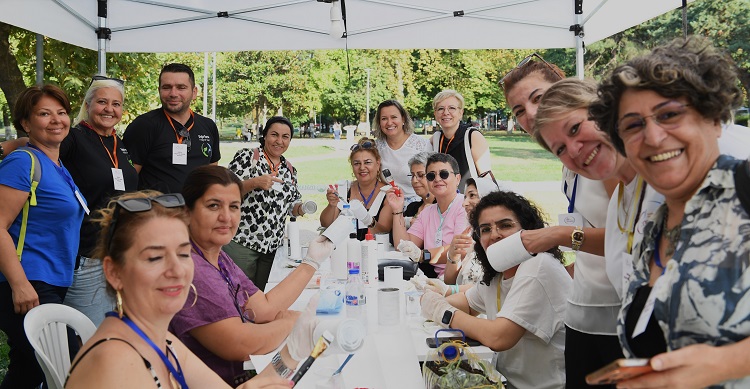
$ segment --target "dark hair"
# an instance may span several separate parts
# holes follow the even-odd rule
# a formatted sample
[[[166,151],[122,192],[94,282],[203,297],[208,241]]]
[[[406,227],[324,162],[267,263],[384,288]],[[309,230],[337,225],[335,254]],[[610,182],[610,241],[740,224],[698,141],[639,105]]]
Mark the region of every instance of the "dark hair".
[[[507,96],[517,83],[534,73],[539,73],[547,82],[554,83],[566,77],[565,73],[556,65],[551,63],[546,63],[542,61],[530,60],[521,67],[517,67],[512,70],[503,77],[501,86],[507,102]]]
[[[448,154],[440,153],[434,153],[428,157],[425,166],[426,170],[433,163],[449,163],[452,169],[455,174],[460,174],[460,169],[457,160],[452,156]]]
[[[195,76],[193,70],[187,65],[179,63],[171,63],[164,66],[161,71],[159,77],[159,86],[161,86],[161,80],[162,74],[169,72],[170,73],[187,73],[189,77],[191,83],[191,87],[195,87]]]
[[[58,101],[69,115],[71,111],[71,107],[69,99],[62,89],[55,85],[50,84],[46,84],[42,86],[31,86],[22,91],[15,103],[13,115],[13,124],[18,132],[26,133],[21,121],[30,119],[34,108],[45,95]]]
[[[469,221],[471,226],[474,231],[478,231],[479,227],[479,217],[486,209],[498,206],[502,206],[513,212],[518,219],[522,229],[529,230],[545,228],[547,225],[544,220],[543,215],[540,209],[526,198],[512,191],[494,191],[481,198],[481,199],[469,216]],[[483,269],[484,273],[481,283],[489,285],[491,281],[499,272],[494,269],[490,264],[485,251],[479,240],[476,239],[474,249]],[[557,246],[546,251],[563,263],[563,255],[559,248]]]
[[[161,192],[150,190],[130,192],[111,199],[106,207],[98,210],[95,216],[91,219],[92,223],[98,224],[101,229],[93,257],[102,259],[109,256],[118,267],[124,266],[124,253],[134,244],[135,232],[150,220],[159,217],[174,218],[184,222],[187,228],[189,218],[185,207],[166,208],[155,201],[151,202],[152,209],[144,212],[130,212],[117,208],[117,200],[154,197],[161,195]],[[117,217],[117,226],[109,243],[110,227],[116,211],[120,211]],[[109,283],[106,289],[111,293],[115,293]]]
[[[686,39],[678,38],[665,45],[654,48],[650,53],[633,59],[615,69],[610,77],[604,79],[598,89],[598,100],[589,107],[589,113],[600,129],[608,133],[614,146],[621,154],[625,155],[625,149],[617,128],[620,101],[623,93],[628,89],[639,90],[650,90],[666,98],[686,98],[691,106],[704,118],[726,122],[731,121],[734,110],[741,105],[742,94],[738,84],[736,65],[729,55],[715,48],[708,39],[698,36],[692,36]]]
[[[380,127],[380,117],[382,109],[388,107],[396,107],[400,113],[403,121],[403,129],[405,134],[409,135],[414,133],[414,124],[412,118],[402,105],[401,103],[396,100],[390,99],[392,100],[386,100],[380,103],[377,109],[372,125],[372,133],[375,139],[379,139],[384,138],[383,133]]]
[[[285,117],[279,116],[273,116],[267,120],[265,126],[261,126],[262,130],[259,140],[261,148],[265,147],[264,141],[265,143],[265,138],[270,128],[273,124],[280,123],[284,124],[290,128],[291,137],[293,137],[294,131],[293,125],[289,119]]]
[[[195,169],[189,173],[184,182],[181,192],[185,200],[185,203],[188,209],[193,210],[197,201],[204,195],[211,186],[217,184],[223,186],[237,185],[242,194],[242,181],[230,170],[224,167],[217,165],[205,165]]]

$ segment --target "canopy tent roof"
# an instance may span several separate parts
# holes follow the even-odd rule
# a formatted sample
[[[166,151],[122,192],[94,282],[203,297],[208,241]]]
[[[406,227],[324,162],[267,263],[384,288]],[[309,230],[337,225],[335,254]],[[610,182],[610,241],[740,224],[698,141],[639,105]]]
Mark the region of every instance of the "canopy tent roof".
[[[97,6],[107,4],[106,26],[112,31],[106,47],[107,52],[184,52],[305,49],[339,49],[347,47],[346,40],[329,36],[331,4],[316,0],[3,0],[0,21],[78,46],[96,50],[98,42],[96,31],[100,23]],[[585,41],[590,44],[682,5],[682,0],[476,0],[465,1],[445,0],[345,0],[349,48],[386,49],[443,48],[477,49],[482,48],[553,48],[576,47],[576,35],[568,29],[573,25],[584,25]],[[580,16],[575,14],[577,3],[582,3]]]

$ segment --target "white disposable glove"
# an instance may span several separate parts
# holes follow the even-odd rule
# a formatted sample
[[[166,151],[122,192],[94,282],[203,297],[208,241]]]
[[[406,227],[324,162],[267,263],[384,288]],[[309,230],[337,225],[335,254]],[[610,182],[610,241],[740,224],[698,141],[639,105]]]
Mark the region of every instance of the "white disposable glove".
[[[315,343],[318,339],[313,339],[313,333],[320,320],[316,316],[316,310],[319,298],[319,294],[315,294],[310,300],[304,312],[300,315],[287,339],[286,345],[291,357],[297,361],[301,361],[307,358],[313,350]]]
[[[449,290],[449,286],[439,279],[429,278],[427,280],[427,284],[425,287],[426,290],[430,290],[439,294],[442,296],[446,296],[447,291]]]
[[[411,241],[407,240],[401,240],[397,247],[399,251],[405,254],[414,262],[419,262],[422,255],[422,251],[416,244]]]
[[[372,222],[373,218],[372,217],[361,201],[354,199],[349,202],[351,211],[354,216],[362,223],[366,226],[370,226]]]
[[[448,328],[448,325],[442,323],[443,316],[446,310],[449,310],[455,313],[457,309],[451,305],[444,297],[430,290],[426,290],[421,299],[421,311],[424,318],[432,320],[436,324],[444,328]]]
[[[333,243],[329,239],[324,236],[318,236],[317,238],[309,243],[308,250],[306,255],[302,262],[312,266],[317,271],[319,268],[321,263],[331,255],[333,248]]]
[[[427,286],[428,278],[423,274],[417,274],[410,279],[410,282],[414,285],[416,289],[420,291],[424,291]]]

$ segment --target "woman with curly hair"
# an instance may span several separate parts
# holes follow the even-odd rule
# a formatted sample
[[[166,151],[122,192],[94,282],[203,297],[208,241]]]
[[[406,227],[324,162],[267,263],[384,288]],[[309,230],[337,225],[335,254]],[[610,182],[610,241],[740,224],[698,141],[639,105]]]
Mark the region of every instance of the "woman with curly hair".
[[[665,200],[645,226],[641,243],[633,250],[635,271],[625,295],[618,325],[620,340],[627,357],[651,358],[651,365],[657,372],[622,383],[618,387],[646,388],[655,387],[748,387],[750,383],[750,326],[750,308],[746,302],[750,296],[750,217],[740,198],[748,192],[739,190],[735,174],[748,176],[747,163],[720,153],[718,142],[722,129],[742,100],[735,65],[727,54],[719,51],[703,38],[693,37],[674,41],[618,67],[599,88],[599,100],[590,106],[590,113],[601,129],[608,133],[616,149],[628,158],[632,166]]]
[[[495,191],[482,198],[471,214],[470,220],[475,236],[475,252],[481,263],[484,273],[482,281],[467,291],[451,295],[446,298],[432,291],[426,291],[421,302],[423,316],[448,328],[462,329],[468,337],[476,339],[496,352],[496,367],[508,380],[510,388],[563,388],[565,384],[565,365],[564,350],[566,329],[563,320],[568,295],[572,285],[572,280],[562,264],[562,254],[557,247],[538,254],[532,258],[503,272],[496,271],[491,265],[486,251],[489,246],[521,231],[545,228],[545,223],[541,211],[525,198],[513,192]],[[488,319],[475,317],[480,313],[485,313]]]

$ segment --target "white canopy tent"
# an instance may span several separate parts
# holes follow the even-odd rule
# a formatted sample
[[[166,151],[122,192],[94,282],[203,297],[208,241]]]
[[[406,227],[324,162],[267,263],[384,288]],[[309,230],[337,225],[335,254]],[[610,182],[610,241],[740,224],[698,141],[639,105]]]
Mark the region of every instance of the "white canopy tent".
[[[454,48],[472,49],[487,48],[578,48],[578,68],[582,69],[583,41],[592,43],[682,5],[683,0],[437,0],[344,0],[348,39],[332,37],[332,19],[341,7],[342,0],[237,0],[1,0],[0,21],[82,47],[100,51],[100,71],[104,72],[104,52],[193,52],[261,50],[368,48],[373,49]],[[582,27],[577,35],[575,26]]]

